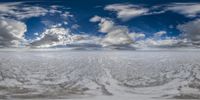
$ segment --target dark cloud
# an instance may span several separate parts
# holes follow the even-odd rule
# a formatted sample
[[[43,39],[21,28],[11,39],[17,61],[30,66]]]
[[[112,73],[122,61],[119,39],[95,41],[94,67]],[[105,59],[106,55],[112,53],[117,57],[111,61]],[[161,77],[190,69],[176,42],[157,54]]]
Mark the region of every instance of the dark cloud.
[[[198,45],[199,47],[200,43],[200,19],[196,19],[196,20],[191,21],[181,25],[178,25],[177,28],[182,32],[183,36],[189,40],[193,45]]]

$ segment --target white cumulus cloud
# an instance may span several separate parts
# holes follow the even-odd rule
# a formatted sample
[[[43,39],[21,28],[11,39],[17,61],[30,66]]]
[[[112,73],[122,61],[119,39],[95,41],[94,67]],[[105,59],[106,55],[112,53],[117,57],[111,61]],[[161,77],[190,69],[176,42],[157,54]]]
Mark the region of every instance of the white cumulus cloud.
[[[69,37],[70,35],[70,30],[62,28],[53,27],[49,29],[47,29],[35,40],[31,43],[31,46],[36,47],[50,47],[52,46],[65,44],[65,42],[69,42],[71,41]]]
[[[10,19],[2,18],[0,18],[0,47],[18,47],[20,45],[20,41],[21,43],[24,39],[24,32],[25,34],[27,27],[26,29],[26,25],[22,22]]]
[[[99,25],[99,32],[107,33],[103,39],[102,37],[101,44],[104,46],[126,46],[132,44],[134,39],[137,38],[145,37],[145,35],[140,33],[141,34],[134,33],[130,33],[127,27],[126,26],[116,25],[111,19],[99,17],[100,16],[95,16],[89,20],[92,22],[99,22],[98,27]]]
[[[62,27],[52,27],[48,29],[47,29],[42,33],[41,34],[41,35],[36,38],[38,39],[32,40],[32,42],[30,44],[31,47],[35,47],[39,48],[48,47],[65,46],[66,47],[70,45],[70,46],[76,44],[89,44],[87,45],[92,44],[90,45],[94,44],[98,44],[99,42],[99,38],[92,36],[84,35],[80,35],[74,34],[69,30],[71,29],[66,29]]]

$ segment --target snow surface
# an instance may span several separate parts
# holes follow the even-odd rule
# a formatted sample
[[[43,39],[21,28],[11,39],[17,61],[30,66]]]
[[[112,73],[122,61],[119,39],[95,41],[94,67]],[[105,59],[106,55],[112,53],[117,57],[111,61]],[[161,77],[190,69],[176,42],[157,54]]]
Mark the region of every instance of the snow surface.
[[[71,51],[63,49],[59,50],[55,49],[56,50],[0,50],[0,99],[54,99],[85,100],[157,100],[161,100],[170,99],[174,100],[181,99],[200,99],[200,51],[196,50],[157,50],[149,51],[150,50],[137,51]]]

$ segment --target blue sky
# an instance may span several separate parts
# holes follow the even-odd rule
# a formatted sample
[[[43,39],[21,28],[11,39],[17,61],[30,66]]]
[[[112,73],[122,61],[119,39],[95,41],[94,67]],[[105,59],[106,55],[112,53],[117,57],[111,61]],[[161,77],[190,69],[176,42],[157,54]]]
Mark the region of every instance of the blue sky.
[[[0,4],[0,29],[2,29],[0,36],[0,47],[60,47],[58,46],[67,47],[70,45],[74,45],[78,47],[82,47],[92,45],[99,47],[111,47],[120,48],[122,47],[135,48],[174,47],[199,47],[200,31],[199,19],[200,15],[200,2],[197,0],[169,0],[165,1],[161,0],[100,0],[81,0],[53,1],[21,1],[19,2],[11,0],[2,0]],[[5,25],[2,23],[8,23]]]

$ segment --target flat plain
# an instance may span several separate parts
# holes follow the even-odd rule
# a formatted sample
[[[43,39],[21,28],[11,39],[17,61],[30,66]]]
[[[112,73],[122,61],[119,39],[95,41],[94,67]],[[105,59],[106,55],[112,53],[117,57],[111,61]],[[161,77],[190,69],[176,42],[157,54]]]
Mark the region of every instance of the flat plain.
[[[160,100],[171,99],[175,100],[180,99],[200,99],[200,50],[147,50],[125,51],[108,51],[104,50],[100,51],[80,51],[82,50],[73,51],[62,49],[56,49],[54,50],[0,50],[0,99],[42,99],[47,99],[88,100],[128,100]]]

